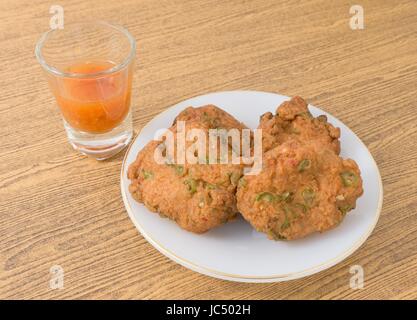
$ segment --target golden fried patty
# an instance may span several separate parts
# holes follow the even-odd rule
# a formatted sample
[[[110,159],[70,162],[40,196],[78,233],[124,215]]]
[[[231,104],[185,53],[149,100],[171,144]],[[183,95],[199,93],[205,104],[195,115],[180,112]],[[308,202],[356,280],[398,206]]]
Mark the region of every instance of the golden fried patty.
[[[202,233],[207,231],[234,218],[237,212],[235,193],[238,182],[243,173],[243,166],[231,164],[231,145],[228,146],[229,160],[224,164],[192,164],[188,163],[180,164],[175,161],[177,153],[176,149],[174,160],[169,160],[162,164],[157,163],[154,158],[154,151],[162,143],[158,141],[150,141],[139,153],[135,162],[130,165],[128,172],[128,176],[131,181],[129,189],[135,199],[143,203],[151,210],[169,218],[177,222],[179,226],[191,232]],[[221,128],[229,130],[233,128],[242,129],[247,128],[231,116],[217,107],[211,105],[198,108],[188,108],[180,113],[169,130],[174,133],[175,141],[177,141],[176,131],[178,121],[185,121],[185,132],[189,133],[193,129],[201,129],[205,132],[208,141],[208,130]],[[188,141],[185,146],[188,147],[194,142]]]
[[[270,111],[261,116],[258,129],[262,129],[262,136],[263,150],[267,151],[291,139],[306,142],[314,142],[317,147],[323,148],[327,147],[334,151],[336,154],[340,154],[340,144],[339,140],[340,134],[340,129],[334,127],[327,121],[327,117],[324,115],[314,118],[309,111],[306,101],[300,97],[295,96],[289,101],[283,103],[277,108],[275,116]]]
[[[357,198],[361,196],[363,192],[360,171],[356,163],[352,159],[343,160],[331,150],[326,148],[319,150],[312,144],[290,140],[265,153],[263,159],[263,169],[258,175],[244,176],[240,181],[237,193],[237,206],[242,215],[256,230],[266,233],[270,239],[285,239],[289,240],[301,238],[314,232],[322,232],[337,226],[343,219],[346,213],[355,207]]]

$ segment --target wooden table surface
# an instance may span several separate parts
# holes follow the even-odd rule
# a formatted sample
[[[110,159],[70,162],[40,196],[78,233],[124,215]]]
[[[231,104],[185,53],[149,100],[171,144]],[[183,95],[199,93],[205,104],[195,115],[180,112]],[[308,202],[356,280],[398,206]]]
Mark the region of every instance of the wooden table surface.
[[[416,299],[417,292],[417,0],[324,1],[170,1],[81,1],[59,1],[65,11],[65,23],[93,19],[101,19],[125,25],[137,40],[138,46],[133,89],[133,118],[135,131],[139,131],[149,120],[168,107],[184,99],[209,92],[240,89],[276,92],[286,95],[301,95],[311,103],[335,115],[351,128],[367,144],[379,167],[384,185],[384,201],[380,219],[373,233],[363,246],[346,260],[327,270],[308,277],[283,283],[261,284],[236,283],[214,279],[191,271],[171,261],[156,250],[140,235],[127,216],[120,193],[119,177],[123,153],[108,161],[98,162],[77,153],[68,144],[57,106],[34,55],[34,46],[41,33],[49,29],[49,1],[2,1],[0,5],[0,128],[0,298],[35,299],[103,298],[130,299],[178,298],[195,299],[293,299],[386,298]],[[357,263],[365,269],[365,287],[361,290],[351,290],[349,268]],[[354,4],[364,6],[364,30],[351,30],[349,8]],[[59,264],[64,270],[64,289],[53,290],[49,288],[50,268]]]

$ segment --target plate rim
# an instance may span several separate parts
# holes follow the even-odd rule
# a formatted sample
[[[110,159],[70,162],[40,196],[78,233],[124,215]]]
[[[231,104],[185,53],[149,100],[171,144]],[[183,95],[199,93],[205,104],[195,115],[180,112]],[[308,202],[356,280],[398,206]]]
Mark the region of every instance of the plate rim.
[[[326,113],[330,114],[348,128],[363,146],[366,150],[371,161],[376,170],[378,181],[379,196],[378,201],[377,211],[373,222],[365,233],[347,250],[336,257],[312,267],[298,272],[286,274],[281,274],[269,276],[244,276],[226,273],[208,268],[197,264],[179,256],[167,249],[150,236],[145,231],[136,219],[134,219],[133,211],[128,198],[124,191],[123,175],[126,165],[127,157],[132,147],[137,139],[146,128],[149,127],[151,122],[157,118],[161,118],[172,109],[181,103],[193,99],[216,94],[242,93],[269,94],[288,98],[290,97],[273,92],[250,90],[227,90],[225,91],[217,91],[191,97],[178,102],[162,111],[146,123],[140,130],[129,145],[124,155],[121,168],[120,177],[120,183],[121,193],[125,208],[130,219],[141,234],[153,247],[168,258],[181,265],[196,272],[209,276],[225,280],[241,282],[279,282],[297,279],[314,274],[332,267],[348,257],[361,247],[371,234],[375,228],[380,217],[383,201],[383,187],[382,180],[378,166],[370,151],[363,141],[347,125],[332,114],[326,111]],[[314,107],[324,112],[322,109],[314,105]]]

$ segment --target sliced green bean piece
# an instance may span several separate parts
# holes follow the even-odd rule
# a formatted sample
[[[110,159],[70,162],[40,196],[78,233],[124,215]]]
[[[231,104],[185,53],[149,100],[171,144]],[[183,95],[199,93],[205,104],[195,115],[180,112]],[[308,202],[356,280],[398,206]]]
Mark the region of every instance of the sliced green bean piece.
[[[258,194],[257,193],[255,200],[258,201],[263,201],[272,202],[276,200],[276,196],[273,194],[269,192],[262,192]]]
[[[176,173],[181,176],[184,174],[184,166],[180,165],[177,165],[175,168]]]
[[[281,230],[283,230],[287,229],[290,225],[289,215],[293,215],[293,213],[291,209],[286,205],[283,205],[283,209],[285,213],[285,219],[281,226]]]
[[[214,118],[211,122],[212,123],[210,123],[213,128],[218,128],[220,124],[220,120],[218,118]]]
[[[308,118],[312,118],[312,114],[308,111],[306,112],[302,112],[298,114],[297,115],[302,117],[306,119]]]
[[[242,177],[239,181],[238,183],[239,187],[245,187],[247,186],[247,182],[245,178]]]
[[[355,187],[357,186],[359,178],[358,177],[355,173],[349,171],[345,171],[340,174],[342,181],[343,185],[346,187],[354,186]]]
[[[142,172],[144,179],[152,179],[154,175],[153,176],[153,172],[145,170],[146,169],[142,169]]]
[[[299,163],[297,168],[299,172],[302,172],[309,168],[311,165],[311,161],[308,159],[304,159]]]
[[[213,190],[217,188],[218,187],[214,184],[209,183],[205,183],[205,188],[209,190]]]
[[[317,117],[317,121],[318,120],[321,122],[327,122],[327,116],[325,115],[321,115]]]
[[[281,235],[280,233],[274,230],[268,230],[267,233],[272,239],[277,240],[286,240],[286,237]]]
[[[231,183],[233,186],[237,186],[240,178],[241,176],[241,174],[237,172],[232,172],[230,175],[230,179]]]
[[[187,185],[188,190],[190,194],[194,194],[197,190],[197,181],[191,178],[188,179],[184,181],[185,182],[183,183]]]
[[[289,217],[285,217],[285,219],[282,225],[281,226],[281,230],[285,230],[286,229],[290,226],[290,222],[288,218]]]
[[[352,206],[350,205],[346,205],[339,207],[339,209],[341,212],[343,216],[347,214],[346,213],[352,209]]]
[[[286,192],[281,193],[279,196],[280,200],[283,201],[287,202],[291,202],[292,200],[293,193],[291,192],[286,191]]]
[[[306,213],[308,210],[308,208],[305,204],[297,203],[296,202],[295,206],[301,209],[303,213]]]
[[[167,165],[173,168],[174,168],[175,171],[177,175],[182,176],[184,175],[185,171],[185,169],[183,165],[178,165],[170,163],[167,163]]]
[[[302,195],[303,198],[305,203],[309,205],[311,205],[315,197],[315,193],[313,189],[309,188],[307,188],[303,190]]]

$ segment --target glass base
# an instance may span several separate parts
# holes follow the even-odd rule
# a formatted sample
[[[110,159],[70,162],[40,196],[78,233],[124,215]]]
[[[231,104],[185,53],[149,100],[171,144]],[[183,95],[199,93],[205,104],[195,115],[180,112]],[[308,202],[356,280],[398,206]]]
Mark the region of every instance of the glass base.
[[[120,152],[122,150],[130,143],[133,134],[131,114],[130,111],[123,122],[115,128],[108,132],[101,134],[88,133],[77,130],[73,128],[64,120],[64,126],[70,143],[74,149],[88,156],[93,157],[98,160],[104,160],[109,158]]]

